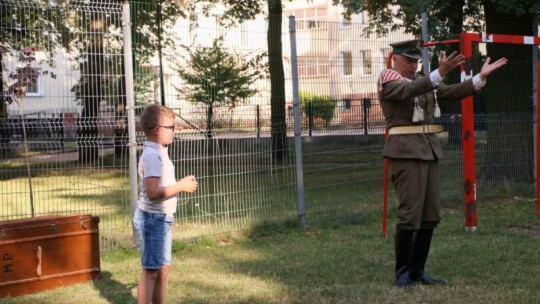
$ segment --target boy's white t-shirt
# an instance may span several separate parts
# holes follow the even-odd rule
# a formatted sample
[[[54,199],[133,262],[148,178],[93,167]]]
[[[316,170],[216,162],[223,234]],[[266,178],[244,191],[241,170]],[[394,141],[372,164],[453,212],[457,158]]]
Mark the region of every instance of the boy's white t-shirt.
[[[177,196],[175,195],[160,200],[152,201],[148,198],[145,186],[144,179],[148,177],[160,177],[159,186],[161,187],[170,186],[176,183],[175,172],[174,166],[168,155],[168,149],[162,145],[148,141],[144,141],[144,148],[138,164],[138,170],[140,193],[137,205],[142,210],[151,213],[163,213],[171,215],[175,213],[177,202]]]

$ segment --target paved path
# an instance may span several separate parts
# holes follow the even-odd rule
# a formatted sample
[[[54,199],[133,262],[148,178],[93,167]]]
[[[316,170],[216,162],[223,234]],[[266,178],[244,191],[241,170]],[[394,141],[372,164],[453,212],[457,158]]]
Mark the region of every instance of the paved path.
[[[32,163],[55,162],[78,161],[78,152],[75,150],[67,150],[64,152],[59,151],[56,153],[45,154],[32,156],[30,160]],[[23,156],[18,158],[4,159],[0,160],[0,163],[5,163],[12,162],[10,163],[26,162],[26,160]],[[107,154],[111,154],[115,152],[113,148],[106,148],[108,149],[103,149],[98,152],[100,156]]]

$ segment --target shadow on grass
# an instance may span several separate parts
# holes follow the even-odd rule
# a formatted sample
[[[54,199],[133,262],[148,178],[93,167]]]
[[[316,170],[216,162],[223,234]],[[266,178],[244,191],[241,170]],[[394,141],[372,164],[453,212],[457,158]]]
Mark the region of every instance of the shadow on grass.
[[[378,294],[393,286],[393,239],[381,236],[377,225],[367,224],[367,219],[358,219],[354,221],[345,221],[341,224],[322,225],[305,228],[295,227],[291,224],[282,227],[276,226],[253,230],[249,235],[251,241],[245,246],[261,259],[230,262],[231,273],[246,274],[259,278],[264,282],[272,281],[284,287],[283,299],[290,297],[292,302],[303,303],[346,303],[359,303],[363,297],[370,297],[370,294]]]
[[[106,299],[109,303],[114,304],[118,304],[137,303],[137,299],[131,294],[131,291],[137,284],[125,285],[113,279],[111,273],[107,271],[102,271],[100,279],[94,281],[94,285],[100,292],[102,298]]]

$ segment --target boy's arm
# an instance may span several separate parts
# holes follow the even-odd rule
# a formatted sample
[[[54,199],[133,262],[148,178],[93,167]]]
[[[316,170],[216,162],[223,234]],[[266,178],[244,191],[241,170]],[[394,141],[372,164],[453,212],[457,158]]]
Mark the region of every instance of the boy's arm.
[[[187,176],[176,182],[174,185],[163,187],[159,187],[159,177],[148,177],[144,179],[146,190],[147,195],[149,199],[153,201],[158,200],[169,197],[175,195],[180,192],[195,192],[198,186],[198,183],[195,176]]]

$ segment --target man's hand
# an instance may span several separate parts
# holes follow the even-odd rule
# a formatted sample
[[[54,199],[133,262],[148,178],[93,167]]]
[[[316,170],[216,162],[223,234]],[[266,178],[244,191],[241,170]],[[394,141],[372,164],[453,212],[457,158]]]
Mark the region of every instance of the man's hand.
[[[465,63],[465,58],[463,54],[459,54],[455,51],[450,54],[450,56],[446,57],[445,51],[441,51],[439,54],[439,66],[438,70],[440,75],[444,78],[446,74],[447,74],[452,70],[458,66]]]
[[[490,62],[491,58],[487,56],[487,58],[483,65],[479,74],[481,80],[484,81],[486,80],[487,76],[497,69],[505,65],[508,61],[509,60],[504,57],[499,59],[493,63],[491,65]]]

